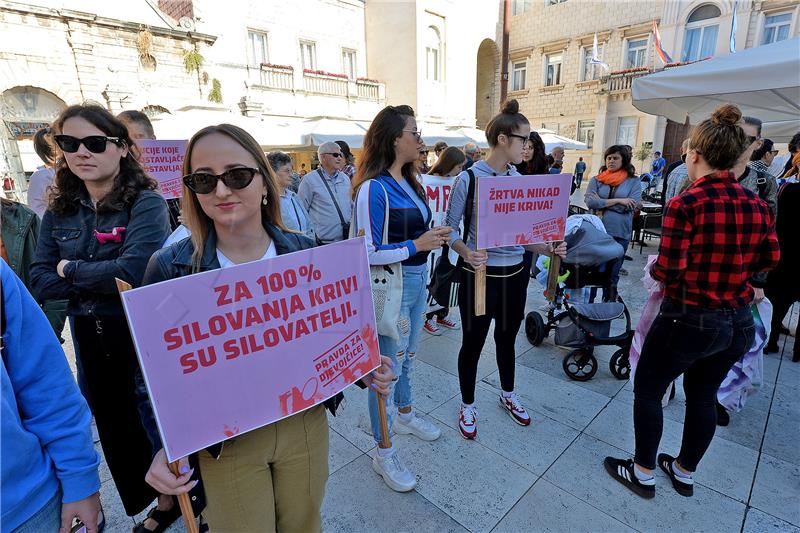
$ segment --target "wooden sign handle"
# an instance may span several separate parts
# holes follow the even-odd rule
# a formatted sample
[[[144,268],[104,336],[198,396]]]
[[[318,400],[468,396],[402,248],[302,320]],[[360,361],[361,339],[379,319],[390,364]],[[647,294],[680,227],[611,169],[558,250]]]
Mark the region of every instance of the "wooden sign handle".
[[[379,420],[381,427],[381,448],[391,448],[391,442],[389,434],[388,421],[385,399],[383,395],[376,391],[373,392],[377,395]]]
[[[482,316],[486,314],[486,267],[485,265],[475,269],[474,305],[475,309],[474,310],[476,316]]]
[[[184,493],[176,496],[180,508],[185,522],[187,533],[199,533],[197,522],[195,518],[188,493]],[[132,285],[125,281],[115,277],[117,289],[120,293],[133,289]],[[169,469],[176,477],[180,477],[178,461],[169,463]]]
[[[548,273],[546,293],[545,296],[548,301],[552,302],[556,300],[558,289],[558,280],[560,273],[561,256],[556,255],[554,251],[549,254],[550,258]],[[553,242],[553,248],[557,247],[561,242]]]

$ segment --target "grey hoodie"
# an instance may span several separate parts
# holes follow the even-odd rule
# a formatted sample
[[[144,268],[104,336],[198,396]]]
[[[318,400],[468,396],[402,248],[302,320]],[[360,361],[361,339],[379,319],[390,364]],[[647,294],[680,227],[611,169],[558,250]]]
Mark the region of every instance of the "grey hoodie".
[[[449,237],[448,244],[452,247],[453,243],[461,238],[457,228],[464,217],[470,177],[467,171],[463,171],[456,178],[451,191],[445,225],[454,228]],[[489,249],[487,266],[513,266],[521,263],[524,250],[523,246],[509,246]],[[488,165],[485,160],[481,160],[470,167],[476,177],[496,176],[497,172]],[[476,249],[475,235],[476,229],[476,212],[473,205],[473,211],[469,226],[470,227],[467,245],[472,251]],[[516,176],[520,175],[512,165],[508,165],[508,170],[502,175],[509,176]]]

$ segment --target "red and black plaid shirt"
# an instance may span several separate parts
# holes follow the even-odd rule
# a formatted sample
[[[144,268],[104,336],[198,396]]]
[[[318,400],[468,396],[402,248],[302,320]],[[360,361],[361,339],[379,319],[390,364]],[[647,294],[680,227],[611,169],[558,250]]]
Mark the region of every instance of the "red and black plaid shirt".
[[[652,277],[664,283],[666,296],[683,303],[710,308],[741,308],[751,304],[755,295],[749,279],[756,273],[772,269],[779,260],[779,247],[770,209],[757,195],[738,184],[731,172],[719,172],[698,179],[682,194],[672,199],[667,205],[662,226],[662,237],[658,259],[653,268]]]

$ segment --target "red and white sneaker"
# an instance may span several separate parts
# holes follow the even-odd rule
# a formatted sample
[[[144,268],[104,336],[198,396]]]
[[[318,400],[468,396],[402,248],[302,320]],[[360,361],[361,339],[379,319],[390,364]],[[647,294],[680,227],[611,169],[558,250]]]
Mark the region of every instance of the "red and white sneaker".
[[[437,325],[435,319],[431,318],[424,323],[423,329],[430,334],[437,336],[442,335],[442,331],[440,329]]]
[[[442,318],[437,318],[436,323],[437,326],[452,330],[456,330],[460,328],[459,324],[451,320],[447,317]]]
[[[504,397],[501,393],[500,398],[500,404],[508,413],[511,418],[517,423],[523,426],[527,426],[530,425],[531,421],[530,417],[522,405],[516,393],[512,392],[509,397]]]
[[[476,420],[477,416],[477,410],[472,406],[466,406],[462,405],[460,409],[459,420],[459,428],[462,435],[465,439],[475,439],[477,434]]]

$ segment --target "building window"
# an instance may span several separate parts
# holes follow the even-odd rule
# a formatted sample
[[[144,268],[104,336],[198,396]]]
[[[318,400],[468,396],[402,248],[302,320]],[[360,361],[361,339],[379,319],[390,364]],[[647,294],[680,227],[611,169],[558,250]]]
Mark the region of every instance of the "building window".
[[[641,39],[627,40],[626,61],[625,68],[628,69],[646,66],[648,43],[648,38],[643,38]]]
[[[441,81],[441,39],[438,31],[435,27],[430,26],[427,32],[426,55],[426,79],[430,81]]]
[[[721,13],[718,6],[707,4],[694,9],[687,20],[681,61],[695,61],[714,56],[716,51],[716,47],[719,30],[719,21],[717,20]]]
[[[616,143],[618,145],[627,145],[633,147],[635,144],[637,133],[638,117],[620,117]]]
[[[581,81],[597,80],[600,76],[600,66],[591,63],[593,48],[593,46],[587,46],[582,48],[582,66],[580,76]],[[598,44],[598,59],[603,59],[604,44]]]
[[[586,120],[584,121],[579,121],[577,129],[577,140],[586,144],[588,149],[591,149],[593,146],[593,142],[595,127],[595,120]]]
[[[568,0],[545,0],[545,4],[546,6],[550,6],[566,2]]]
[[[529,9],[530,0],[512,0],[511,7],[512,15],[518,15],[523,13]]]
[[[513,64],[512,69],[512,91],[520,91],[526,89],[526,79],[527,69],[526,62],[518,62]]]
[[[768,15],[765,17],[764,30],[761,44],[768,44],[784,40],[789,37],[792,15],[791,13],[780,13],[782,14]]]
[[[248,58],[251,66],[259,66],[264,63],[269,63],[268,56],[267,33],[258,31],[248,31]]]
[[[308,41],[300,41],[301,63],[304,70],[316,70],[316,46],[314,42]]]
[[[558,53],[556,54],[551,54],[546,56],[545,86],[561,85],[561,73],[563,58],[563,53]]]
[[[357,72],[356,51],[349,49],[342,49],[343,72],[348,76],[351,80],[356,78]]]

